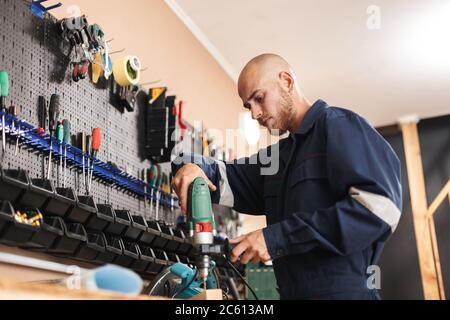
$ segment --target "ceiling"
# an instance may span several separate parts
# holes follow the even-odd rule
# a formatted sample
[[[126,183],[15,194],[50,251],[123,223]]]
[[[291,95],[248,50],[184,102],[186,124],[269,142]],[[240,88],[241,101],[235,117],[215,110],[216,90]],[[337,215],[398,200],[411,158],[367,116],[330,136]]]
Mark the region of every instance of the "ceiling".
[[[321,98],[330,104],[349,108],[363,115],[376,126],[390,125],[397,122],[399,118],[413,114],[426,118],[450,113],[450,42],[448,36],[450,32],[450,2],[446,0],[376,0],[377,7],[371,7],[374,1],[358,0],[337,1],[333,0],[244,0],[165,0],[217,60],[234,81],[247,61],[259,54],[269,52],[280,54],[290,62],[297,74],[302,91],[311,102]]]

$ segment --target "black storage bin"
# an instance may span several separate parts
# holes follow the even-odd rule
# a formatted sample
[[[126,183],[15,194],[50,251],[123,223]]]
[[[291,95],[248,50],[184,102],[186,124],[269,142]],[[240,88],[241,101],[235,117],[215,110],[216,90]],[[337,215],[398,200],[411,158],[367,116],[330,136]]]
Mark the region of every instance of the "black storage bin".
[[[31,179],[28,190],[24,192],[22,196],[18,201],[18,206],[25,208],[37,208],[41,209],[45,208],[48,199],[52,198],[54,196],[55,192],[53,184],[50,180],[42,179]]]
[[[167,253],[168,261],[169,261],[173,263],[177,263],[181,262],[180,259],[177,254],[176,254],[172,252],[167,252],[166,255]]]
[[[154,240],[161,237],[161,232],[158,230],[156,230],[147,226],[146,230],[145,232],[141,234],[140,238],[137,240],[147,246],[152,244]]]
[[[31,238],[26,245],[27,248],[33,249],[46,250],[52,247],[56,240],[64,236],[64,228],[63,226],[64,222],[61,217],[44,216],[43,221],[39,230],[34,233]]]
[[[176,238],[176,240],[180,242],[179,246],[176,251],[180,254],[183,255],[188,255],[191,250],[193,250],[193,247],[191,243],[191,240],[187,238],[186,237],[182,230],[178,229],[172,229],[174,234],[174,238]]]
[[[117,237],[109,235],[107,235],[105,239],[106,239],[105,248],[105,252],[99,254],[97,258],[99,262],[108,264],[113,262],[117,257],[122,255],[123,253],[123,243],[121,239]]]
[[[167,260],[161,259],[156,257],[155,251],[151,248],[146,246],[142,246],[140,247],[141,251],[141,254],[150,257],[154,257],[153,262],[150,262],[146,271],[146,273],[152,274],[152,275],[160,273],[163,269],[164,268],[168,266]]]
[[[43,210],[46,214],[63,217],[64,218],[77,203],[77,198],[75,193],[73,189],[69,188],[56,188],[55,193],[53,197],[49,199]]]
[[[181,263],[189,265],[187,264],[190,264],[190,261],[188,257],[184,256],[179,256],[179,259]]]
[[[94,213],[88,221],[87,221],[85,225],[88,230],[89,230],[97,231],[102,232],[106,230],[110,223],[114,223],[114,211],[110,205],[102,204],[97,204],[97,211],[95,215]]]
[[[168,243],[172,240],[172,237],[162,232],[159,223],[156,221],[147,221],[147,222],[149,229],[153,229],[154,230],[159,231],[159,236],[155,237],[151,245],[156,248],[163,249],[165,248]]]
[[[131,226],[126,229],[124,234],[124,238],[134,241],[138,241],[141,237],[143,233],[147,231],[147,226],[145,220],[142,216],[132,215],[130,215],[130,220]]]
[[[9,245],[13,246],[22,245],[29,241],[32,236],[35,232],[39,230],[39,227],[35,227],[30,225],[21,223],[15,219],[15,213],[14,209],[12,205],[9,201],[0,201],[0,242]],[[23,210],[23,212],[30,212],[30,210]]]
[[[100,254],[105,252],[106,248],[106,239],[104,234],[100,232],[87,232],[87,238],[86,242],[81,245],[76,253],[74,257],[79,260],[88,261],[86,262],[96,263],[97,258]]]
[[[78,196],[76,205],[72,207],[69,211],[67,215],[67,219],[73,222],[84,224],[89,218],[97,213],[97,208],[93,199],[93,197],[89,196]]]
[[[136,243],[129,242],[125,241],[125,242],[121,239],[123,246],[123,255],[118,256],[114,261],[114,265],[115,264],[128,268],[132,265],[134,261],[138,261],[139,259],[139,251]]]
[[[55,242],[49,251],[49,252],[57,254],[66,255],[73,257],[75,253],[81,244],[87,241],[87,234],[85,229],[82,224],[76,223],[69,223],[67,224],[63,223],[64,236],[57,238]]]
[[[112,209],[114,213],[114,221],[108,225],[109,226],[105,229],[105,233],[120,236],[131,226],[130,216],[128,211],[124,210],[114,210]]]
[[[151,248],[140,245],[137,245],[137,249],[139,254],[139,259],[132,262],[130,268],[139,273],[145,273],[149,267],[150,265],[155,263],[155,259],[154,254]]]
[[[28,190],[29,185],[29,181],[28,172],[21,170],[5,170],[1,167],[0,186],[0,200],[9,201],[14,204],[21,197],[24,192]]]
[[[164,249],[168,251],[174,252],[177,251],[177,250],[184,240],[180,238],[175,236],[174,237],[173,229],[165,225],[161,225],[161,228],[162,232],[170,237],[170,239],[166,245]]]

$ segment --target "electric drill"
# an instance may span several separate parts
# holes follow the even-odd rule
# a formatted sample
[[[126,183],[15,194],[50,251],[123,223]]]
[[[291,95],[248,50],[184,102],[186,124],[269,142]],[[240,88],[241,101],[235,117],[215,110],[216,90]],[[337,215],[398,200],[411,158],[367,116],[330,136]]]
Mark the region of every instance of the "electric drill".
[[[208,277],[211,264],[211,259],[210,254],[215,251],[214,241],[214,237],[216,234],[216,227],[212,208],[210,191],[204,178],[198,177],[190,186],[188,192],[188,201],[187,205],[188,211],[188,219],[187,223],[189,231],[189,235],[192,239],[193,244],[198,250],[198,255],[196,259],[196,264],[199,275],[205,284]]]

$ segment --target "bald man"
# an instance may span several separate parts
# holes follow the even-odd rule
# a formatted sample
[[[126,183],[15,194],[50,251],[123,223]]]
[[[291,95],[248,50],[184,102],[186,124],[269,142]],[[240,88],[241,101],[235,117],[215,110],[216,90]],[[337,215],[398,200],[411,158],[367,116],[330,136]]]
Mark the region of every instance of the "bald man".
[[[230,163],[207,159],[197,155],[186,155],[173,163],[173,170],[176,174],[172,184],[180,199],[182,210],[186,212],[188,186],[199,176],[207,179],[214,202],[231,207],[240,213],[266,215],[268,227],[230,241],[236,245],[232,253],[232,260],[245,264],[251,261],[257,263],[272,260],[281,298],[290,299],[379,299],[380,274],[376,264],[386,241],[395,230],[401,216],[401,203],[400,162],[388,144],[366,120],[353,112],[342,108],[332,107],[320,99],[311,105],[300,91],[296,77],[291,67],[281,56],[265,54],[250,61],[240,75],[238,87],[244,106],[261,125],[278,134],[289,132],[289,137],[264,151],[271,154],[278,150],[279,171],[272,175],[263,174],[264,165],[260,153],[251,158]]]

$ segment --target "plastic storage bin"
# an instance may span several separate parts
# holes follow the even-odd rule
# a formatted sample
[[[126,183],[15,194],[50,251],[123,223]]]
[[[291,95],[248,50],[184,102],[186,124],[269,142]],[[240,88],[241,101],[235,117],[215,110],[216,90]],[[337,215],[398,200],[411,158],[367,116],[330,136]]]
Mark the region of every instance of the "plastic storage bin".
[[[103,204],[98,204],[96,206],[97,208],[97,212],[91,216],[89,220],[87,221],[85,225],[88,230],[90,230],[102,232],[112,223],[114,223],[114,211],[111,206]]]
[[[73,189],[69,188],[56,188],[55,193],[53,197],[49,199],[43,210],[47,214],[62,217],[64,218],[77,203],[77,198],[75,193]]]
[[[89,196],[78,196],[76,205],[72,207],[69,211],[67,215],[67,219],[73,222],[84,224],[89,218],[97,213],[97,208],[93,199],[93,197]]]
[[[122,266],[126,268],[129,268],[133,263],[134,262],[139,260],[139,251],[136,243],[134,243],[126,241],[120,240],[122,241],[123,249],[123,255],[118,256],[114,261],[115,264]]]
[[[12,205],[9,201],[0,201],[0,242],[8,245],[15,246],[22,245],[29,241],[32,236],[35,232],[39,230],[39,227],[34,227],[34,226],[19,222],[15,218],[15,211]],[[30,210],[22,210],[22,212],[30,212]]]
[[[29,187],[29,181],[28,172],[21,170],[4,170],[3,167],[0,171],[0,200],[9,201],[12,203],[15,203]]]
[[[106,252],[106,238],[104,234],[100,232],[87,232],[87,237],[86,242],[81,245],[75,254],[74,257],[79,260],[86,261],[91,263],[95,263],[97,259],[100,254]]]
[[[161,237],[161,232],[148,226],[146,220],[145,223],[147,226],[146,230],[145,232],[141,234],[140,239],[139,237],[138,242],[140,242],[146,246],[151,246],[154,240],[157,238]]]
[[[117,210],[110,209],[113,210],[114,220],[113,222],[109,224],[107,228],[105,229],[105,233],[120,236],[131,226],[131,218],[128,211],[124,210]]]
[[[134,260],[131,265],[130,268],[137,272],[142,274],[146,272],[150,265],[155,263],[155,259],[154,254],[151,248],[140,245],[137,245],[137,249],[139,254],[139,258],[138,260]]]
[[[147,231],[147,226],[145,220],[142,216],[132,215],[129,214],[130,218],[130,226],[125,230],[124,237],[125,238],[132,241],[139,241],[143,233]]]
[[[162,232],[160,225],[157,221],[147,221],[147,224],[149,228],[154,230],[159,231],[159,236],[155,237],[153,240],[151,245],[156,248],[163,249],[165,248],[168,243],[172,240],[171,236]]]
[[[101,263],[108,263],[106,264],[112,263],[117,257],[122,255],[123,253],[123,243],[121,239],[117,237],[109,235],[106,235],[105,252],[100,253],[96,259],[97,260]]]
[[[85,229],[82,224],[76,223],[69,223],[67,224],[63,223],[64,235],[60,238],[56,239],[56,240],[52,247],[48,251],[55,254],[66,255],[73,257],[75,253],[79,247],[82,243],[87,241],[87,234]]]
[[[156,257],[155,253],[152,248],[145,246],[140,246],[141,254],[141,260],[143,256],[148,257],[153,257],[153,261],[149,261],[149,263],[146,271],[145,272],[152,275],[160,273],[163,269],[164,268],[168,266],[167,260],[161,259]]]
[[[47,200],[53,197],[55,192],[52,182],[50,180],[40,179],[31,179],[28,190],[25,191],[22,196],[17,202],[19,207],[28,208],[37,208],[41,209],[45,208],[45,204],[47,203]]]
[[[38,231],[36,231],[26,245],[26,247],[30,249],[47,250],[52,247],[56,240],[64,236],[64,228],[63,226],[64,222],[61,217],[44,216],[43,221]]]

